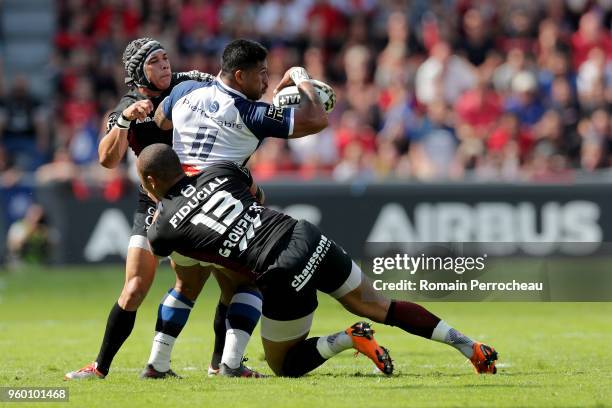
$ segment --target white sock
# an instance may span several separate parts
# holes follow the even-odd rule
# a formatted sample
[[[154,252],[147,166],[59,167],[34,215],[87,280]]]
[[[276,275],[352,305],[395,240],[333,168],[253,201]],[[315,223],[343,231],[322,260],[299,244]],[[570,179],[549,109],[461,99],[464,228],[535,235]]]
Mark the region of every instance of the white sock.
[[[474,341],[453,328],[445,322],[441,320],[433,331],[431,338],[432,340],[451,345],[461,352],[466,358],[471,358],[473,354],[473,347]]]
[[[328,359],[345,350],[349,349],[353,347],[353,343],[351,337],[344,332],[340,332],[327,336],[321,336],[317,341],[316,349],[323,358]]]
[[[153,365],[156,370],[162,372],[167,372],[170,368],[170,357],[176,338],[160,332],[156,332],[153,342],[151,353],[148,363]]]
[[[225,364],[230,368],[238,368],[240,365],[247,345],[250,339],[250,335],[245,331],[238,329],[229,329],[226,333],[225,343],[221,360],[221,364]]]

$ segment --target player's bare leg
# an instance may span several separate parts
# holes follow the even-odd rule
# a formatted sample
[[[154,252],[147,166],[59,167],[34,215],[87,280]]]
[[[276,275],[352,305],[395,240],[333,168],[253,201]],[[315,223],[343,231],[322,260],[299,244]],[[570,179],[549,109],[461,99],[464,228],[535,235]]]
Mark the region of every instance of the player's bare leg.
[[[356,315],[367,318],[379,323],[384,323],[386,317],[388,312],[391,301],[378,292],[372,289],[370,281],[366,276],[362,275],[360,284],[356,289],[337,299],[348,311]]]
[[[295,339],[281,342],[276,342],[262,337],[262,342],[267,363],[274,373],[279,376],[285,375],[283,368],[286,357],[289,351],[307,339],[308,333],[307,333]],[[303,356],[306,358],[309,356]]]
[[[133,247],[128,249],[128,253],[126,261],[126,274],[124,286],[117,302],[122,309],[127,311],[134,312],[139,308],[146,296],[153,282],[158,263],[156,258],[149,250]]]
[[[217,266],[212,268],[212,273],[219,285],[220,289],[220,297],[219,301],[228,306],[231,301],[232,297],[235,292],[236,288],[241,285],[248,285],[249,281],[245,279],[241,276],[226,269]],[[241,279],[237,280],[239,276]]]
[[[214,268],[209,266],[207,267],[199,265],[196,265],[192,267],[186,267],[177,265],[172,261],[172,266],[176,274],[177,279],[175,284],[174,289],[190,300],[192,301],[196,301],[210,275]]]

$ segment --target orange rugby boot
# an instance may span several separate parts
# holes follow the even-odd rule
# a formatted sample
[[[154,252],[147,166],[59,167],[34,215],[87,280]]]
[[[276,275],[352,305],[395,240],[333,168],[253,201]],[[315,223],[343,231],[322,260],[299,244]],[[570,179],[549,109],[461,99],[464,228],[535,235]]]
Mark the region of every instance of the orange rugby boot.
[[[358,322],[353,325],[344,332],[351,337],[353,343],[353,347],[357,350],[356,354],[361,353],[371,359],[380,371],[387,375],[391,375],[394,369],[392,360],[387,349],[378,345],[377,341],[373,338],[374,332],[369,323],[365,322]]]
[[[496,374],[497,370],[495,366],[495,363],[498,358],[498,353],[494,349],[494,348],[479,342],[475,342],[473,345],[473,354],[470,360],[474,367],[477,373],[482,374]]]

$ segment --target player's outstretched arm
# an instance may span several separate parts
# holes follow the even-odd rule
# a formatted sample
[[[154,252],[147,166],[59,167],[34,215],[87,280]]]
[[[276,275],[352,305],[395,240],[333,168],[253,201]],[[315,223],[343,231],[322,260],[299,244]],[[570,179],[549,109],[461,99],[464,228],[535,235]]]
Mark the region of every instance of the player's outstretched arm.
[[[149,100],[142,100],[133,103],[121,112],[114,112],[110,114],[107,123],[107,133],[101,140],[98,148],[99,160],[100,164],[107,168],[113,168],[117,166],[127,151],[128,145],[128,133],[131,122],[137,119],[144,120],[153,109],[153,103]]]
[[[292,67],[286,73],[274,91],[275,94],[283,88],[292,84],[296,85],[300,93],[301,98],[299,107],[295,111],[293,133],[288,137],[293,138],[297,138],[317,133],[324,129],[328,124],[327,114],[322,103],[320,101],[312,84],[309,80],[310,78],[305,69],[301,67]]]

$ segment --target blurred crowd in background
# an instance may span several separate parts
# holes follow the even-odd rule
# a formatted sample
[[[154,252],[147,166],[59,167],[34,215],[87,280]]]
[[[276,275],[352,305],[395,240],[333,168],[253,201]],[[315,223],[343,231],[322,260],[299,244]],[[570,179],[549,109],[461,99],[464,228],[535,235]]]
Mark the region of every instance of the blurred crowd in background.
[[[304,65],[312,77],[328,82],[336,90],[338,103],[331,115],[329,128],[317,135],[296,140],[268,139],[248,163],[259,181],[289,177],[304,180],[320,178],[365,182],[387,179],[426,181],[462,180],[509,181],[571,181],[579,173],[609,169],[612,163],[612,37],[611,32],[612,0],[413,0],[409,1],[341,0],[210,1],[194,0],[57,0],[57,31],[53,39],[55,52],[46,69],[53,82],[54,96],[40,100],[23,76],[0,86],[0,170],[3,185],[14,183],[26,171],[39,183],[60,180],[73,182],[73,192],[86,196],[91,180],[103,183],[105,197],[111,200],[120,194],[130,163],[112,172],[98,165],[97,148],[104,117],[126,91],[121,55],[128,41],[146,35],[160,40],[166,48],[174,71],[198,70],[217,74],[222,48],[232,39],[241,37],[259,40],[269,49],[270,92],[289,66]]]

